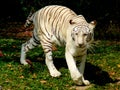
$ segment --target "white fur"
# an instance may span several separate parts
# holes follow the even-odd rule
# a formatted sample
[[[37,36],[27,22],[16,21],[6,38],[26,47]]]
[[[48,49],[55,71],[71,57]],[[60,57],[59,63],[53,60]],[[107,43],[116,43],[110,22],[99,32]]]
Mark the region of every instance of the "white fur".
[[[83,50],[83,48],[79,48],[77,47],[76,46],[72,39],[69,39],[69,41],[66,45],[66,50],[65,55],[67,64],[70,71],[71,76],[74,82],[78,85],[84,85],[82,84],[87,85],[91,84],[90,83],[89,81],[84,79],[84,75],[83,77],[85,67],[86,55],[87,54],[87,47],[84,48],[85,49],[86,49],[85,51],[84,49],[84,52],[82,52]],[[77,67],[76,62],[78,60],[82,61],[81,62],[79,65],[79,67]],[[78,58],[75,58],[76,57]]]
[[[51,76],[54,77],[59,77],[61,74],[56,68],[53,63],[52,56],[52,52],[48,52],[47,54],[46,52],[46,64],[49,70]]]
[[[24,65],[25,65],[29,64],[25,61],[26,59],[26,52],[24,52],[24,44],[22,44],[21,50],[21,54],[20,63]]]
[[[54,18],[55,17],[53,13],[52,15],[51,12],[43,14],[44,10],[47,10],[44,8],[42,9],[37,12],[34,19],[32,15],[34,27],[34,35],[38,42],[39,40],[41,44],[45,53],[45,61],[48,68],[51,76],[54,77],[59,77],[61,74],[56,68],[53,63],[52,54],[52,44],[54,43],[61,46],[61,45],[65,45],[65,55],[67,64],[72,78],[74,82],[78,85],[88,85],[91,83],[87,80],[85,80],[83,74],[84,74],[85,64],[87,52],[87,47],[89,46],[89,42],[87,42],[87,33],[88,35],[90,31],[93,32],[93,27],[94,29],[95,25],[93,21],[91,24],[88,23],[82,15],[77,15],[71,10],[65,7],[59,6],[49,6],[45,8],[51,9],[50,8],[54,9],[54,11],[58,13],[56,13],[56,15],[59,14],[58,17]],[[25,61],[26,57],[26,52],[30,49],[34,48],[34,46],[36,46],[40,43],[35,44],[34,40],[31,37],[30,42],[23,44],[21,50],[21,58],[20,60],[21,64],[27,65],[26,64],[28,63]],[[63,11],[60,15],[60,9],[62,11],[67,10],[68,12],[67,14],[63,15],[62,13],[66,13],[64,12]],[[80,60],[79,67],[77,67],[77,60]],[[55,21],[59,22],[56,25]],[[40,16],[38,17],[36,19],[36,16]],[[59,7],[59,11],[58,9]],[[49,18],[50,20],[48,20]],[[65,18],[65,22],[64,20]],[[49,21],[49,23],[47,22]],[[57,8],[57,11],[56,10]],[[47,19],[44,19],[45,18]],[[47,46],[48,45],[50,46]]]

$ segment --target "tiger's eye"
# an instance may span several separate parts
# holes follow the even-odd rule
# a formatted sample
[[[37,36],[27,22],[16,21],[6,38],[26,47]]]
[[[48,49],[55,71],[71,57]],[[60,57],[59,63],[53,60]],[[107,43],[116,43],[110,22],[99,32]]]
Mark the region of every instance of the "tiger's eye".
[[[83,36],[87,36],[89,34],[83,34]]]

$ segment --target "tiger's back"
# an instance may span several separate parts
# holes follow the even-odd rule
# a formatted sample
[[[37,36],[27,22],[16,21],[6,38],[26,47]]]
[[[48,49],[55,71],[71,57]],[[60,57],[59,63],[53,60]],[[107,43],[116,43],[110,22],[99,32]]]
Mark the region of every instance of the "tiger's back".
[[[66,40],[66,35],[65,35],[70,23],[69,22],[72,17],[76,16],[76,15],[73,11],[66,7],[54,5],[52,6],[47,6],[43,8],[36,12],[36,15],[33,21],[33,23],[35,27],[36,29],[37,27],[38,33],[40,33],[41,38],[42,36],[42,35],[46,34],[47,36],[47,37],[51,38],[52,36],[52,41],[60,45],[61,43],[64,44],[61,42]]]

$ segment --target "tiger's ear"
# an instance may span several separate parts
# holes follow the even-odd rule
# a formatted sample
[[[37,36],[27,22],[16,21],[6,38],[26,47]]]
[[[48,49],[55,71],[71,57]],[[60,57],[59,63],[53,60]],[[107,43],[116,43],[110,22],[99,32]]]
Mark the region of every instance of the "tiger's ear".
[[[92,20],[89,24],[89,28],[91,29],[94,29],[97,23],[95,19],[93,22]]]
[[[75,23],[72,19],[68,22],[71,24],[75,24]]]

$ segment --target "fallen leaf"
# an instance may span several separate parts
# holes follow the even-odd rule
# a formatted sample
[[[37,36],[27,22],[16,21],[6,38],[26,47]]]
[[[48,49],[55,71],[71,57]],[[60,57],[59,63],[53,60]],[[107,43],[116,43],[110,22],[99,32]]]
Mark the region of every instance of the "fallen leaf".
[[[116,65],[119,67],[117,68],[120,68],[120,64]]]
[[[52,48],[52,50],[55,51],[58,49],[56,47],[53,43]]]
[[[31,37],[32,36],[32,32],[30,31],[26,31],[24,32],[25,36],[30,36]]]
[[[33,78],[35,79],[36,77],[37,79],[37,75],[34,73],[32,77]]]
[[[45,80],[41,80],[39,81],[43,84],[47,83],[47,81]]]
[[[1,50],[0,53],[0,57],[4,56]]]
[[[115,72],[109,72],[110,77],[111,76],[115,75]]]
[[[24,77],[22,74],[19,78],[23,79]]]
[[[11,64],[7,64],[7,67],[11,68],[13,66]]]
[[[32,62],[28,59],[26,59],[26,62],[32,67],[33,66]]]

